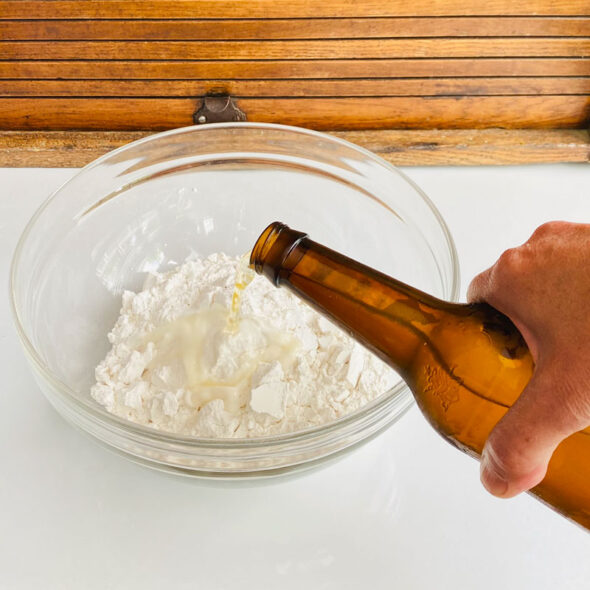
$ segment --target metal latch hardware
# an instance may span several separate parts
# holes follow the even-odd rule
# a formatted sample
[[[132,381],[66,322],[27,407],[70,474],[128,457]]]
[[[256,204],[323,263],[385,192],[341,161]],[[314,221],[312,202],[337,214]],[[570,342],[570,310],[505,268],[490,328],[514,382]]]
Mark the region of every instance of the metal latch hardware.
[[[231,96],[227,94],[211,94],[203,97],[203,101],[201,105],[193,114],[193,119],[195,124],[201,124],[225,122],[233,122],[246,121],[248,116],[238,107]]]

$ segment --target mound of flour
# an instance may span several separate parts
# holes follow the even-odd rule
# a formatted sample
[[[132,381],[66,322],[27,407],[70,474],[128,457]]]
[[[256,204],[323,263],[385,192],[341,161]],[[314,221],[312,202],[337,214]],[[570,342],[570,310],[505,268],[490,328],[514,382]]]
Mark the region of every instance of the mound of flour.
[[[141,293],[124,292],[119,319],[108,336],[112,349],[95,370],[96,382],[91,391],[91,396],[113,414],[160,430],[203,437],[254,437],[295,431],[330,422],[355,410],[389,389],[397,380],[396,374],[381,361],[308,306],[284,289],[277,289],[265,278],[256,276],[242,292],[236,330],[226,326],[240,260],[218,252],[205,259],[193,258],[167,274],[150,274]]]

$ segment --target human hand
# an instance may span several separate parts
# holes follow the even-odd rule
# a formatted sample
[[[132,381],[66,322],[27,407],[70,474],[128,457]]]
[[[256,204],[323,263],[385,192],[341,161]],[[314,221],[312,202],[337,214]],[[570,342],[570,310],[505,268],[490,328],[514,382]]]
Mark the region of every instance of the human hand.
[[[485,301],[509,317],[520,331],[527,343],[535,362],[535,370],[531,380],[516,402],[490,433],[482,454],[481,467],[482,484],[493,494],[500,497],[511,497],[538,484],[544,477],[553,451],[564,438],[590,425],[590,224],[577,224],[562,222],[550,222],[539,227],[524,245],[506,251],[492,267],[475,277],[468,290],[469,301]]]

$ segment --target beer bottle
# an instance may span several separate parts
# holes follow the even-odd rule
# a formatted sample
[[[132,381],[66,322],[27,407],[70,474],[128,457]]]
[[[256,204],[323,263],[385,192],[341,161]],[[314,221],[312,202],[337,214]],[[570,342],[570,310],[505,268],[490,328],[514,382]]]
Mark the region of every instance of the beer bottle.
[[[411,287],[310,240],[306,235],[275,221],[262,233],[252,250],[250,265],[278,286],[285,286],[332,320],[396,370],[407,383],[425,417],[446,440],[471,456],[480,456],[489,433],[518,397],[532,376],[534,363],[524,340],[510,319],[485,303],[459,304],[446,302]],[[590,529],[590,427],[565,439],[554,452],[545,479],[530,492],[567,517]]]

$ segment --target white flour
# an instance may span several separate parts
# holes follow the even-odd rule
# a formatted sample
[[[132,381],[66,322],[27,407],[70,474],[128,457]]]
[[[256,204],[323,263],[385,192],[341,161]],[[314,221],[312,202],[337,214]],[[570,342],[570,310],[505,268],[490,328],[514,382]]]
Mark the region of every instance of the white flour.
[[[203,437],[253,437],[295,431],[332,421],[349,413],[388,390],[397,380],[396,374],[382,362],[285,289],[277,289],[265,278],[258,276],[242,291],[238,320],[233,330],[228,328],[228,318],[239,260],[219,253],[204,259],[191,259],[170,273],[149,275],[142,292],[124,292],[120,316],[108,337],[113,347],[96,369],[96,384],[91,391],[93,398],[115,414],[160,430]]]

